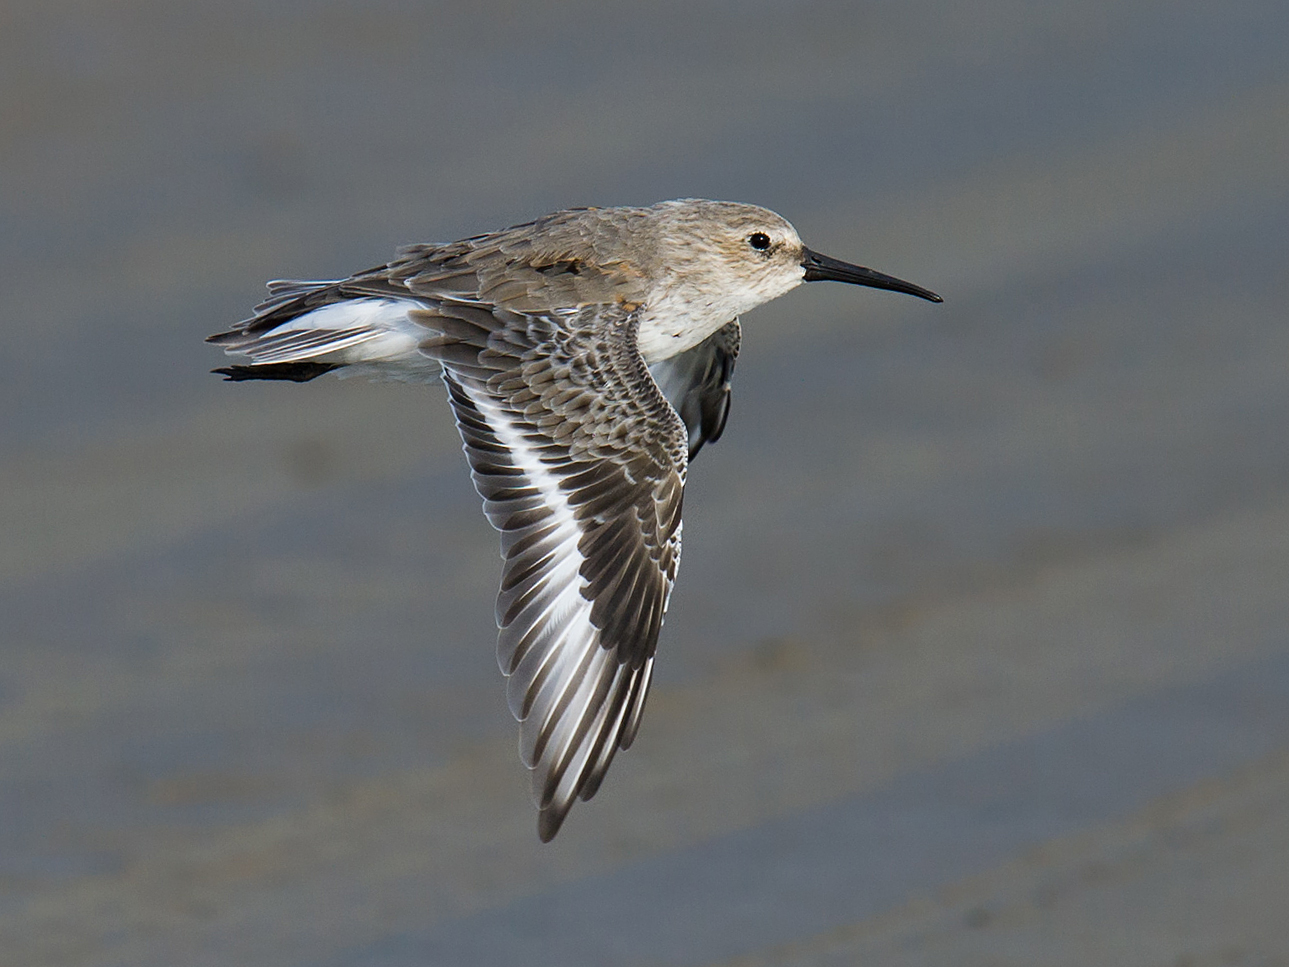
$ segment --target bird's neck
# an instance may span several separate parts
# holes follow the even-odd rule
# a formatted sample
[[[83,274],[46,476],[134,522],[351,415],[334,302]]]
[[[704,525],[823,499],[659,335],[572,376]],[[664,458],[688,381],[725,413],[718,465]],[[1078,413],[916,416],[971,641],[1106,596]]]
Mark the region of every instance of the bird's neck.
[[[747,299],[727,298],[712,300],[700,292],[675,290],[647,304],[642,312],[637,337],[638,348],[647,364],[652,364],[686,351],[698,345],[741,313],[752,307]]]

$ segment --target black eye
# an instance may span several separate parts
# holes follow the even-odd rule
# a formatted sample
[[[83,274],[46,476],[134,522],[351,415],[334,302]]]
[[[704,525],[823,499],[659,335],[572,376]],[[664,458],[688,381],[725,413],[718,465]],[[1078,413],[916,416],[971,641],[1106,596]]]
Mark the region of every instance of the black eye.
[[[748,242],[751,247],[759,251],[763,251],[769,248],[771,241],[769,236],[762,232],[757,232],[749,235]]]

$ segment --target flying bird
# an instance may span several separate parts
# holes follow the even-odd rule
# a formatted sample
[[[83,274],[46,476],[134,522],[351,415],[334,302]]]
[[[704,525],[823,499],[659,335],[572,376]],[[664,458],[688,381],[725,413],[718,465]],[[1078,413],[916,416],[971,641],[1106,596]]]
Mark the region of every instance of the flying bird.
[[[530,772],[541,840],[553,839],[575,800],[594,796],[616,752],[631,745],[641,720],[658,640],[680,557],[684,484],[689,463],[704,445],[719,440],[729,413],[731,375],[740,349],[740,315],[806,282],[831,280],[902,292],[940,303],[938,294],[893,277],[818,254],[804,246],[793,226],[775,212],[745,204],[684,198],[644,207],[570,209],[506,229],[449,243],[407,245],[389,263],[338,281],[274,281],[252,317],[207,340],[246,361],[214,370],[228,378],[306,381],[329,372],[408,381],[443,379],[485,514],[501,535],[503,573],[496,608],[498,655],[511,710],[520,724],[520,755]]]

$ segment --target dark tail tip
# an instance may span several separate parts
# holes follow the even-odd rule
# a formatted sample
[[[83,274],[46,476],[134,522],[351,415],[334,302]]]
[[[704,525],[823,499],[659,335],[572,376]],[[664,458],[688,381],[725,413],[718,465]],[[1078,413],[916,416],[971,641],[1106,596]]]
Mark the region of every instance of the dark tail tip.
[[[345,364],[309,362],[294,362],[227,366],[215,369],[211,373],[223,375],[227,381],[263,380],[284,380],[298,382],[308,381],[340,367]]]

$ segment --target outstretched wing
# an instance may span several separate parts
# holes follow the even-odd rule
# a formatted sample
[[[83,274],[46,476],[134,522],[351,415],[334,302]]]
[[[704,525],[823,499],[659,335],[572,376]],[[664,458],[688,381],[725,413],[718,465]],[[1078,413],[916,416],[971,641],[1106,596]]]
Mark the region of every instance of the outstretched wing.
[[[591,798],[616,752],[633,741],[649,685],[653,658],[680,555],[682,501],[688,449],[685,428],[649,374],[636,347],[637,317],[629,306],[611,304],[540,314],[525,314],[466,301],[443,301],[426,311],[425,326],[439,333],[422,343],[421,351],[441,363],[469,462],[489,520],[501,532],[504,570],[497,606],[499,664],[507,676],[509,705],[521,724],[521,756],[532,771],[533,793],[540,810],[539,836],[550,841],[576,798]]]
[[[542,840],[552,839],[575,799],[594,795],[617,749],[629,747],[636,733],[650,683],[653,657],[679,560],[687,436],[684,425],[647,370],[635,343],[638,325],[629,272],[592,263],[574,238],[564,247],[538,249],[527,232],[505,232],[443,246],[410,246],[388,265],[335,282],[277,282],[252,318],[209,340],[251,361],[219,370],[231,379],[309,379],[329,371],[420,381],[442,371],[486,514],[500,532],[505,567],[497,605],[499,663],[507,676],[509,705],[520,722],[521,757],[531,770]]]
[[[650,365],[650,370],[661,391],[677,412],[686,427],[688,435],[688,457],[691,462],[705,443],[713,443],[720,439],[728,417],[731,394],[731,381],[741,342],[741,327],[738,319],[734,319],[693,348]]]

